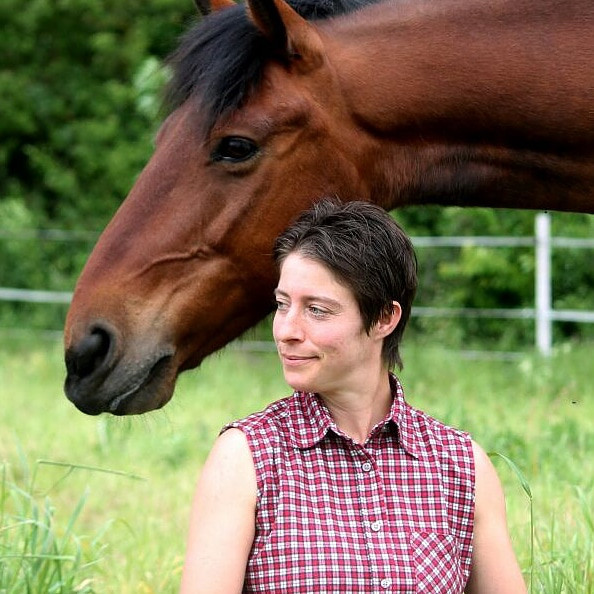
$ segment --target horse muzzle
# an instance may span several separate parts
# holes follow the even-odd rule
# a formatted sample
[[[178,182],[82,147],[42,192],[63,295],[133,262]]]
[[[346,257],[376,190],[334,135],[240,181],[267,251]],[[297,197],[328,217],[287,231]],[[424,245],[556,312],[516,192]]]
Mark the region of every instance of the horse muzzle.
[[[139,414],[160,408],[172,397],[177,371],[173,361],[175,350],[172,346],[156,346],[148,348],[144,345],[156,345],[155,340],[142,340],[142,346],[134,349],[132,344],[126,347],[126,358],[120,355],[123,351],[121,343],[122,339],[110,325],[103,323],[96,323],[82,337],[67,346],[65,357],[67,373],[64,389],[69,400],[81,411],[92,416],[105,412],[117,415]]]

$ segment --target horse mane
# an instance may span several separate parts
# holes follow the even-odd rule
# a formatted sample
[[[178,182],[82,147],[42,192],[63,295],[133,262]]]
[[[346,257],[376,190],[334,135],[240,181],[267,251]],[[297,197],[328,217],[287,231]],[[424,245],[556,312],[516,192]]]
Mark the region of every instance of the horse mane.
[[[265,65],[276,55],[272,45],[260,32],[247,16],[246,7],[243,3],[210,14],[188,31],[181,39],[179,46],[170,56],[167,61],[173,72],[171,80],[166,91],[166,101],[170,111],[175,109],[192,97],[199,98],[205,132],[209,133],[219,119],[241,107],[260,83]],[[382,0],[289,0],[289,4],[303,17],[309,20],[324,19],[348,13]]]

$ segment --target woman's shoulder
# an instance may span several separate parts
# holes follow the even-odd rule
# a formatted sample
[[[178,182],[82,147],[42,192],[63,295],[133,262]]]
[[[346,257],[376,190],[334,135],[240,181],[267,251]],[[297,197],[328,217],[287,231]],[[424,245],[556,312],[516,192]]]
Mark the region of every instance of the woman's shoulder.
[[[447,424],[414,407],[409,406],[409,413],[412,419],[411,428],[422,449],[439,453],[442,458],[446,458],[473,473],[474,461],[473,441],[469,433]]]
[[[395,396],[395,401],[398,408],[396,414],[400,431],[405,432],[409,443],[417,442],[420,447],[438,444],[449,444],[471,450],[471,438],[468,433],[437,419],[426,412],[412,405],[404,393],[404,389],[396,376],[392,376],[391,381]]]
[[[289,409],[290,401],[295,396],[290,396],[278,400],[270,404],[263,410],[252,413],[245,417],[229,423],[223,427],[222,432],[232,428],[237,428],[247,433],[260,432],[277,431],[279,425],[289,414]]]
[[[290,415],[290,406],[293,395],[273,402],[264,409],[227,424],[221,431],[221,435],[232,429],[240,431],[244,434],[256,464],[261,461],[275,456],[277,450],[284,438],[284,428]]]
[[[471,439],[468,433],[433,417],[427,413],[411,406],[407,405],[411,415],[414,420],[414,424],[417,430],[423,433],[429,433],[437,439],[447,441],[452,440],[456,442],[462,442],[471,447]]]

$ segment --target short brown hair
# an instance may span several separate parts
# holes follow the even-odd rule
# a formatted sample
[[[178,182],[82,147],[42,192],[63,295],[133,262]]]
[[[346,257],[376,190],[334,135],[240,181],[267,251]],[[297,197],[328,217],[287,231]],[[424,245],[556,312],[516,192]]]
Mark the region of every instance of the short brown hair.
[[[360,310],[366,333],[386,313],[391,312],[395,300],[403,308],[400,322],[391,334],[384,339],[382,355],[391,370],[396,364],[401,370],[402,362],[399,352],[399,345],[410,314],[417,286],[417,261],[413,246],[409,238],[388,212],[378,206],[365,202],[358,201],[342,203],[338,200],[326,198],[316,203],[312,208],[301,214],[293,224],[277,238],[274,247],[274,257],[279,268],[290,253],[297,252],[326,266],[339,280],[352,291]]]

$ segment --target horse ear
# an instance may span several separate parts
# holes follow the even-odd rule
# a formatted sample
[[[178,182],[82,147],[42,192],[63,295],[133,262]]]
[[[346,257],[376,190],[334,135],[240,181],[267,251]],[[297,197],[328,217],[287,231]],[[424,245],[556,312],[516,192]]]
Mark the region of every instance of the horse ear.
[[[229,7],[234,6],[235,2],[232,0],[194,0],[196,6],[201,16],[205,17],[213,11],[217,11]]]
[[[313,70],[323,64],[324,52],[322,41],[316,28],[302,17],[284,0],[247,0],[249,16],[256,26],[281,54],[283,58],[303,71]]]

